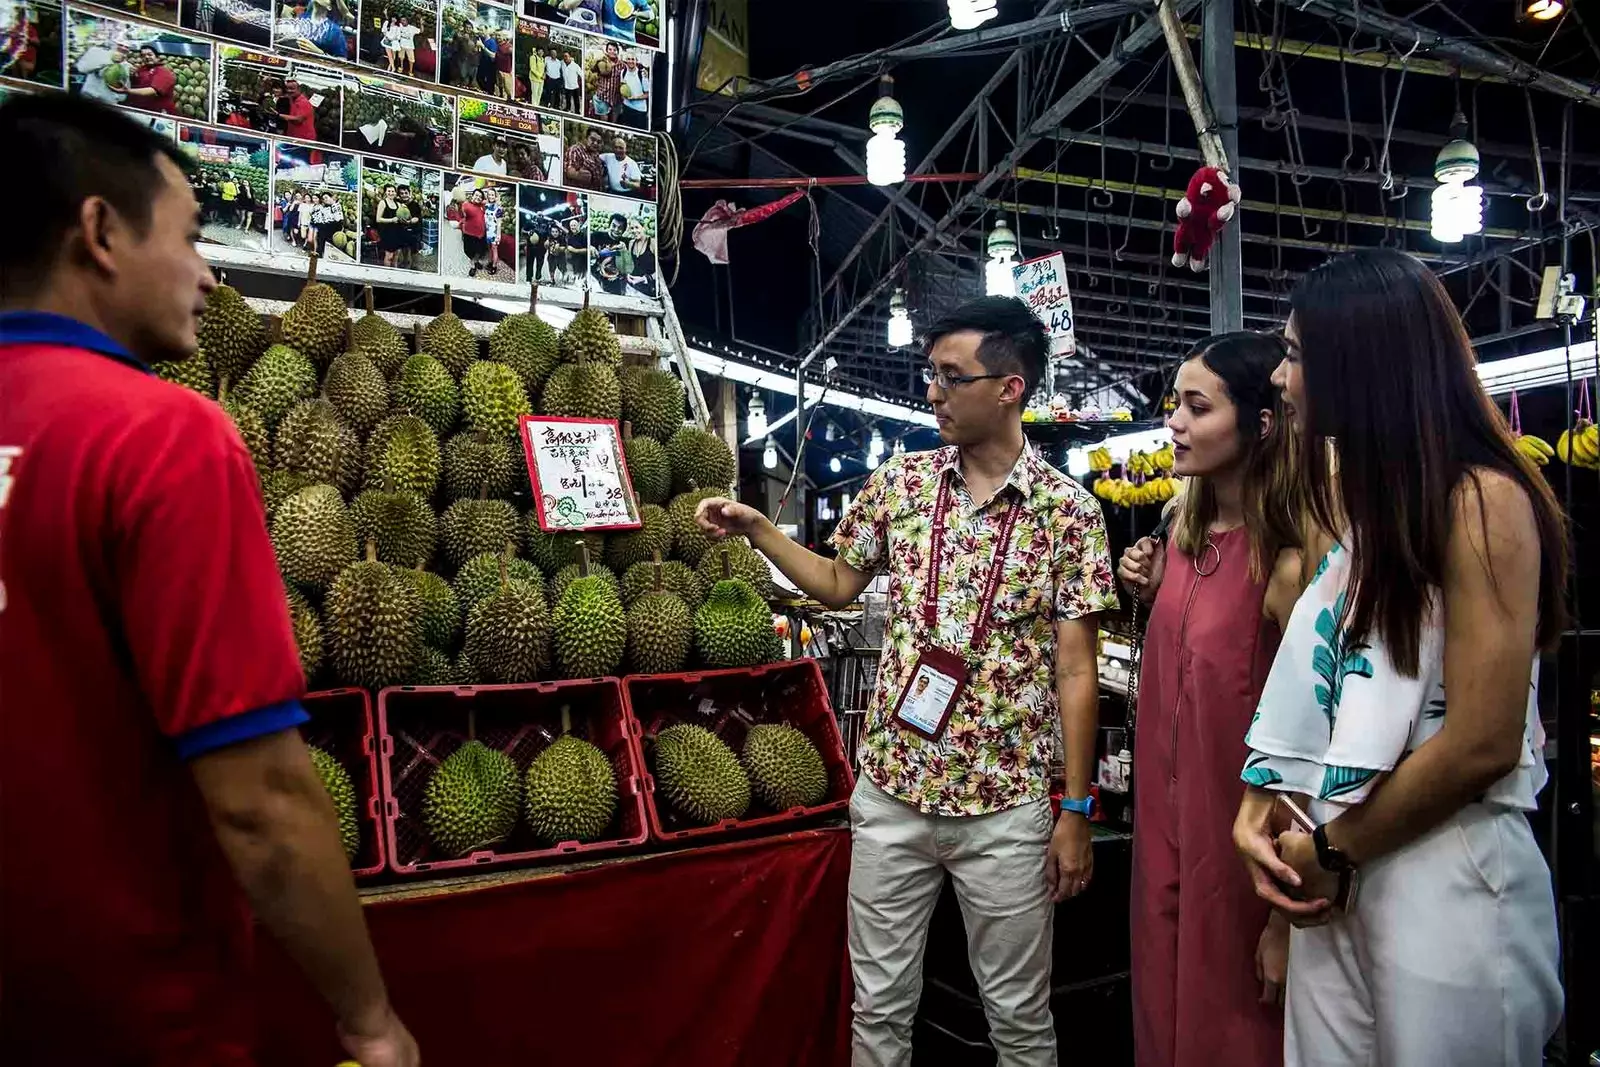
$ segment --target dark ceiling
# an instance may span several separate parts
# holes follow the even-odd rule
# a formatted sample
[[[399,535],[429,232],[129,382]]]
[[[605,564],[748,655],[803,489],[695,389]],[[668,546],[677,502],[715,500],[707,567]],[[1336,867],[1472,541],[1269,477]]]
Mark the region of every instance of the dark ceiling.
[[[893,64],[870,59],[802,94],[786,76],[903,42],[951,40],[944,0],[818,0],[802,5],[750,0],[751,76],[758,84],[730,110],[727,99],[703,100],[677,132],[686,180],[859,176],[877,75],[893,73],[911,172],[943,133],[954,133],[929,170],[941,174],[984,173],[1004,160],[1018,134],[1108,58],[1117,71],[950,219],[950,204],[973,191],[973,180],[911,183],[892,191],[864,185],[820,188],[767,222],[731,232],[731,266],[713,267],[685,241],[675,299],[689,332],[730,339],[790,367],[844,320],[823,354],[837,357],[846,383],[911,403],[922,395],[915,353],[885,345],[888,285],[905,286],[917,322],[982,289],[982,237],[1003,212],[1022,239],[1024,257],[1063,249],[1069,264],[1079,334],[1097,358],[1074,363],[1062,384],[1079,396],[1121,382],[1152,398],[1160,388],[1160,368],[1209,331],[1207,277],[1169,267],[1174,202],[1197,163],[1197,139],[1161,39],[1132,55],[1120,46],[1148,17],[1150,4],[1126,4],[1127,14],[1074,32],[1043,31],[996,45]],[[1574,6],[1557,22],[1524,21],[1519,0],[1324,4],[1411,20],[1419,30],[1410,44],[1301,10],[1302,0],[1235,0],[1237,92],[1246,326],[1279,325],[1293,280],[1342,247],[1388,244],[1422,255],[1443,273],[1486,359],[1551,345],[1532,314],[1540,269],[1567,254],[1585,287],[1593,280],[1593,226],[1600,222],[1600,98],[1579,102],[1440,59],[1440,37],[1590,85],[1600,79],[1600,19],[1588,26]],[[1482,156],[1486,233],[1445,247],[1427,234],[1432,167],[1459,101]],[[1000,0],[1001,15],[984,30],[1052,13],[1083,14],[1111,6],[1101,2]],[[771,201],[786,190],[690,188],[683,192],[688,227],[718,198],[746,206]],[[982,120],[961,123],[963,113],[1005,63],[1017,67],[977,109]],[[1529,211],[1542,172],[1549,203]],[[925,252],[905,253],[937,225]],[[1198,31],[1200,8],[1185,20]]]

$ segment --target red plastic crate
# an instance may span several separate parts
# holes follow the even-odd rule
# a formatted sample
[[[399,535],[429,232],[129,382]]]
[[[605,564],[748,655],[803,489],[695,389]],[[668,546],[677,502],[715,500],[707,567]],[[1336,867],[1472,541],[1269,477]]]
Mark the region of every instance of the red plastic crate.
[[[360,845],[351,863],[353,876],[366,879],[385,872],[384,832],[380,816],[379,769],[370,695],[363,689],[345,688],[315,692],[307,695],[300,701],[312,720],[300,727],[304,741],[325,750],[339,760],[349,773],[357,793]]]
[[[651,834],[662,843],[695,843],[757,831],[792,828],[797,820],[844,813],[855,785],[821,670],[812,658],[750,668],[630,677],[623,679],[630,710],[639,724],[640,759],[644,769]],[[754,799],[744,818],[703,827],[688,821],[657,797],[647,757],[647,735],[683,721],[711,728],[738,753],[748,731],[748,724],[730,710],[738,706],[750,717],[750,724],[787,723],[803,731],[819,749],[829,775],[829,789],[822,803],[777,813]],[[708,699],[716,708],[710,716],[699,709]]]
[[[488,868],[558,863],[624,851],[646,844],[649,836],[635,737],[637,726],[627,710],[620,682],[614,678],[525,684],[457,687],[393,687],[379,693],[379,737],[385,804],[386,839],[390,870],[399,875],[451,874]],[[473,712],[477,740],[511,755],[522,770],[560,735],[562,705],[570,707],[572,732],[602,749],[611,760],[618,784],[618,814],[604,838],[591,843],[565,842],[549,848],[536,841],[521,819],[505,843],[461,857],[440,856],[421,821],[422,798],[433,769],[467,740],[468,712]]]

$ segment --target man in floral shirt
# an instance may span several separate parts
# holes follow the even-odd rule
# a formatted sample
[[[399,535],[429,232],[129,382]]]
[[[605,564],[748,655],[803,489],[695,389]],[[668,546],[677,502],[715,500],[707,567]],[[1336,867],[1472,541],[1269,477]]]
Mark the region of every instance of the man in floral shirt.
[[[723,498],[703,502],[698,519],[714,535],[744,534],[802,589],[829,607],[853,602],[878,571],[888,573],[890,601],[883,656],[862,753],[862,772],[851,806],[850,950],[855,981],[853,1067],[907,1067],[928,923],[948,870],[963,908],[973,965],[1002,1067],[1054,1067],[1057,1061],[1049,997],[1054,903],[1081,893],[1093,874],[1087,799],[1097,733],[1096,614],[1116,604],[1102,515],[1094,497],[1032,453],[1021,431],[1021,410],[1046,369],[1049,341],[1038,320],[1014,298],[983,298],[963,306],[935,326],[926,337],[928,397],[947,448],[892,458],[873,474],[833,535],[839,558],[827,560],[790,541],[756,510]],[[901,699],[922,663],[954,663],[966,684],[942,730],[919,732],[904,724]],[[1054,821],[1047,792],[1059,725],[1068,791],[1061,818]],[[942,517],[940,551],[930,559]]]

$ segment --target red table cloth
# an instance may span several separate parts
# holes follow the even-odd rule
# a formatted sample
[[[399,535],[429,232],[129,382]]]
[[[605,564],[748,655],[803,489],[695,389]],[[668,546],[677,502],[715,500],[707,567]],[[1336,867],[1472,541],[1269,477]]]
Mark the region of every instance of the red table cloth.
[[[826,829],[640,858],[536,880],[368,904],[365,912],[395,1007],[418,1039],[426,1067],[553,1064],[635,1067],[843,1067],[848,1064],[851,986],[846,953],[846,892],[850,850],[848,830]],[[259,963],[262,1067],[331,1065],[341,1059],[330,1016],[270,939],[262,936]]]

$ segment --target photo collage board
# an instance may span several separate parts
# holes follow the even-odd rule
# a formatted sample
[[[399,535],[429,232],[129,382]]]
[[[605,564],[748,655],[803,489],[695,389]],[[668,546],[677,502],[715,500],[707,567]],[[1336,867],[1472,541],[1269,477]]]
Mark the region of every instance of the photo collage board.
[[[126,5],[0,0],[0,94],[37,87],[63,89],[128,109],[192,154],[205,242],[293,257],[313,250],[328,260],[512,283],[590,286],[610,293],[656,299],[656,142],[648,130],[649,73],[656,44],[641,31],[631,45],[583,31],[587,16],[554,18],[555,8],[628,14],[643,26],[660,3],[525,4],[529,18],[490,0],[314,0],[271,7],[262,0],[126,0]]]

